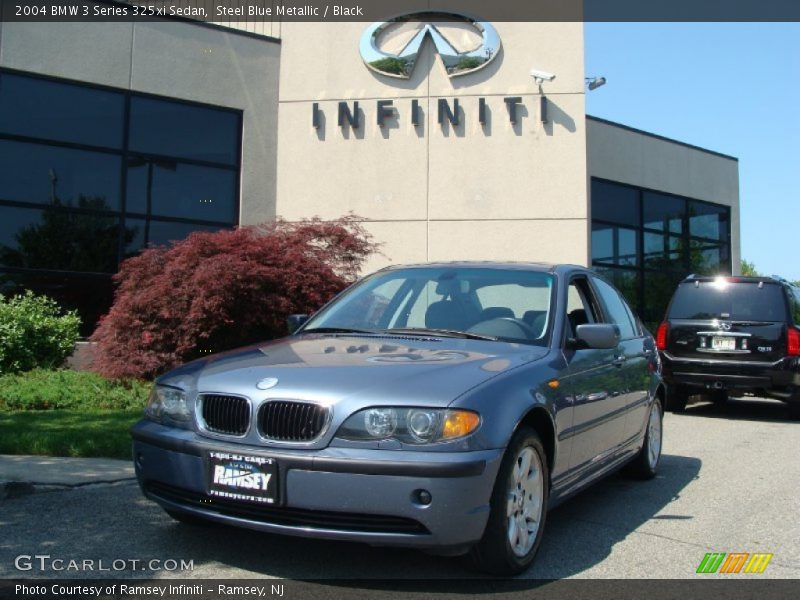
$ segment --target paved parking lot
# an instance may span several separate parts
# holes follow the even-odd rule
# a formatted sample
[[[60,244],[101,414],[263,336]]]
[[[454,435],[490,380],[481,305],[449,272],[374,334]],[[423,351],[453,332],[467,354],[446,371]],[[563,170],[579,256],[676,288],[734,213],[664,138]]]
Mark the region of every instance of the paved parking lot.
[[[662,474],[651,482],[636,482],[615,475],[552,511],[538,559],[524,578],[696,578],[695,570],[706,552],[769,552],[775,555],[762,577],[800,578],[800,424],[787,421],[783,404],[768,401],[736,399],[725,411],[708,404],[691,405],[685,415],[666,415]],[[0,501],[0,577],[38,576],[79,577],[87,573],[16,571],[13,558],[23,554],[50,554],[53,558],[102,560],[108,566],[114,559],[183,559],[193,561],[192,577],[271,577],[305,579],[326,578],[412,578],[467,577],[475,575],[463,559],[434,557],[408,550],[377,549],[357,544],[304,540],[220,527],[187,527],[174,522],[151,503],[144,500],[133,481],[46,492]],[[187,572],[136,572],[136,576],[181,577]],[[132,573],[96,572],[89,576],[128,576]]]

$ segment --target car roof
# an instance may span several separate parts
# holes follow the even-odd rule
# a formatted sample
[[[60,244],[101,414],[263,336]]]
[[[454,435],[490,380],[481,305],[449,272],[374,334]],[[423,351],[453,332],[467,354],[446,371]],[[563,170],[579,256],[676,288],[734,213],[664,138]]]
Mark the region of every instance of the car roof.
[[[393,265],[380,270],[383,271],[404,269],[429,268],[478,268],[512,270],[524,270],[549,273],[561,273],[574,270],[589,271],[586,267],[578,265],[534,262],[496,261],[441,261],[435,262]]]
[[[726,279],[730,283],[760,283],[783,284],[792,284],[779,276],[734,276],[720,275],[716,276],[710,275],[699,275],[691,274],[684,279],[681,283],[701,282],[713,282],[720,278]]]

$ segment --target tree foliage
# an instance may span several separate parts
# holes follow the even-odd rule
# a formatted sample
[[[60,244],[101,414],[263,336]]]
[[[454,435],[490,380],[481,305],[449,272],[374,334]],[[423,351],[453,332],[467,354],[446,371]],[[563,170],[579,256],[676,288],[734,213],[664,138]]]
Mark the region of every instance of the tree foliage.
[[[291,313],[311,313],[356,279],[366,258],[378,249],[356,216],[350,215],[334,221],[323,221],[317,218],[294,223],[279,219],[267,224],[211,233],[197,232],[169,246],[146,249],[139,255],[123,262],[115,280],[118,286],[111,311],[102,320],[91,339],[98,343],[94,369],[109,377],[151,377],[176,365],[207,354],[286,335],[285,319]]]

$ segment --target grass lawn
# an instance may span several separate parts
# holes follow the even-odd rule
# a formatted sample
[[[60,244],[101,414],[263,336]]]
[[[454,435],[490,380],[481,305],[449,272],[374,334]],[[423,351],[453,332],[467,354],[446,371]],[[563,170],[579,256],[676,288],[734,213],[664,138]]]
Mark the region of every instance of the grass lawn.
[[[0,411],[0,454],[23,454],[78,457],[101,457],[127,459],[131,458],[131,440],[128,430],[142,415],[142,408],[117,410],[97,409],[21,411]]]

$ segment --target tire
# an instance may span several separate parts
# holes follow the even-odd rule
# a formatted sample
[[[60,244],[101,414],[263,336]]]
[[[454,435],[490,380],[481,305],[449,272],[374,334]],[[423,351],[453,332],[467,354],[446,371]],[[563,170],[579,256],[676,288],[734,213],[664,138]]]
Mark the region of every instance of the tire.
[[[642,448],[636,456],[626,467],[626,473],[635,478],[645,480],[655,477],[660,462],[662,443],[663,421],[663,413],[660,399],[656,398],[652,404],[646,426],[644,439]]]
[[[676,385],[668,385],[666,391],[666,410],[675,413],[684,412],[688,401],[689,395],[688,391],[684,386]]]
[[[717,407],[723,407],[727,402],[729,398],[728,392],[724,390],[715,390],[710,393],[709,396],[710,401]]]
[[[167,514],[173,519],[183,524],[194,526],[201,526],[206,527],[214,525],[214,523],[200,517],[187,513],[179,511],[164,509]]]
[[[800,421],[800,400],[796,400],[787,404],[787,409],[788,415],[790,420]]]
[[[496,479],[490,503],[490,513],[483,537],[471,550],[472,559],[479,569],[488,573],[501,576],[518,575],[530,566],[540,545],[546,520],[549,491],[549,472],[546,455],[540,439],[535,430],[522,426],[514,435],[506,451]],[[530,482],[527,488],[522,487],[523,480]],[[526,525],[523,530],[519,525],[521,520]],[[529,493],[520,496],[519,491],[524,490]],[[520,467],[527,472],[524,477],[520,471]]]

